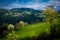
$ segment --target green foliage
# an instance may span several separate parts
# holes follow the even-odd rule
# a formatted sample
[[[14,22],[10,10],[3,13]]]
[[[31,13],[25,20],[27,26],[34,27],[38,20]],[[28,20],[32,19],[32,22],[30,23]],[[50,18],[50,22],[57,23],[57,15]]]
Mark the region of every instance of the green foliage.
[[[14,30],[14,25],[10,24],[8,26],[8,31],[11,32]]]
[[[5,37],[8,33],[8,26],[7,28],[8,24],[2,24],[4,25],[0,26],[0,38],[1,38]],[[2,36],[1,37],[1,35],[2,35]]]
[[[56,33],[60,33],[60,19],[59,17],[56,21],[56,18],[53,22],[53,28],[56,28],[52,30],[55,30]]]
[[[10,34],[9,32],[7,36],[6,35],[6,40],[17,40],[16,37],[15,32],[13,30]]]
[[[41,23],[32,24],[27,26],[23,26],[22,25],[21,30],[17,31],[16,30],[9,33],[8,34],[6,37],[6,40],[18,40],[22,39],[20,40],[24,39],[25,40],[27,37],[27,39],[30,38],[31,39],[35,37],[37,38],[38,37],[43,38],[41,37],[45,37],[45,38],[50,35],[50,26],[49,28],[50,24],[49,22],[43,22]],[[56,22],[54,23],[60,22],[55,19],[53,23]],[[57,28],[59,28],[58,26]],[[56,20],[56,21],[55,22],[55,20]],[[54,27],[55,27],[55,26],[54,25]]]
[[[0,28],[0,29],[4,34],[7,33],[8,29],[8,25],[10,24],[3,24]]]
[[[53,18],[54,20],[57,16],[56,11],[52,8],[46,8],[43,12],[43,13],[45,16],[44,21],[50,21],[48,22],[53,21]]]
[[[8,33],[13,31],[14,27],[14,25],[12,28],[12,25],[5,23],[0,27],[0,36],[1,34],[4,35],[8,34]]]
[[[16,29],[21,29],[22,26],[24,26],[24,22],[22,21],[21,21],[17,24]]]
[[[44,19],[47,23],[47,20],[50,24],[50,29],[51,35],[54,35],[56,33],[56,29],[58,26],[58,20],[57,13],[54,9],[50,7],[50,8],[45,9],[43,13],[45,14],[45,18]]]

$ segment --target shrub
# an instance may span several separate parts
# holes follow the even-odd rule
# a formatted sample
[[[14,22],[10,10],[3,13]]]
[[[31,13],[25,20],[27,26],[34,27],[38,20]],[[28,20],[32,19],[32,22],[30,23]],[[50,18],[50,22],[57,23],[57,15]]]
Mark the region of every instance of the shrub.
[[[22,21],[20,21],[17,25],[16,29],[17,27],[17,29],[21,29],[22,26],[24,26],[24,22]]]
[[[2,37],[6,36],[8,33],[8,28],[6,27],[10,24],[2,24],[4,25],[0,26],[0,37]],[[2,35],[3,36],[1,36],[1,35]]]
[[[53,28],[52,28],[54,33],[57,34],[55,33],[60,33],[60,23],[59,19],[56,20],[55,18],[53,21]]]
[[[9,23],[8,28],[9,32],[12,32],[14,29],[14,25],[10,24]]]
[[[17,40],[16,35],[14,31],[13,30],[10,34],[9,32],[7,36],[6,35],[6,40]]]

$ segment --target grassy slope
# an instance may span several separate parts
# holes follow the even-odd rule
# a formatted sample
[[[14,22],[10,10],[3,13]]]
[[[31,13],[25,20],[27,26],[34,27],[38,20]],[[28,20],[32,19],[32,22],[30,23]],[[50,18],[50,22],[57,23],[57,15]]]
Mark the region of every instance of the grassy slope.
[[[14,31],[16,32],[16,37],[19,38],[23,38],[30,37],[34,37],[32,36],[36,37],[43,32],[49,32],[49,23],[37,23],[35,24],[34,24],[22,27],[22,29],[18,31]]]

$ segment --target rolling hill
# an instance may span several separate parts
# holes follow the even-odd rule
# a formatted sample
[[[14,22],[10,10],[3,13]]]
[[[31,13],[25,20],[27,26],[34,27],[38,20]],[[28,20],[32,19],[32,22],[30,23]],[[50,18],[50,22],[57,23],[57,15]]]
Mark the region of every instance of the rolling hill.
[[[42,14],[42,10],[38,10],[27,8],[16,8],[8,10],[4,9],[0,9],[0,15],[1,13],[0,18],[1,19],[0,22],[1,20],[0,25],[4,23],[4,22],[7,23],[13,24],[17,23],[22,20],[22,21],[26,22],[30,24],[31,23],[36,22],[36,20],[40,21],[41,22],[43,18],[44,17],[39,17],[43,15],[40,14]]]

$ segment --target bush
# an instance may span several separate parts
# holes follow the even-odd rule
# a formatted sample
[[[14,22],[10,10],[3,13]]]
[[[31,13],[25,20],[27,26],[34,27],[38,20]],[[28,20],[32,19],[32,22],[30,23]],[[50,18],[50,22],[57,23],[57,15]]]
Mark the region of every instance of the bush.
[[[6,36],[6,35],[8,32],[8,27],[6,27],[10,24],[3,24],[0,28],[0,35],[4,36]],[[0,37],[1,37],[2,36],[0,36]]]
[[[3,24],[0,28],[0,35],[6,36],[4,35],[7,35],[10,31],[11,33],[14,28],[15,27],[11,24],[8,24],[7,23]]]
[[[60,19],[55,20],[57,19],[53,20],[53,31],[55,34],[60,33]]]
[[[21,29],[22,26],[24,26],[24,22],[22,21],[20,21],[17,25],[16,29],[17,27],[17,29]]]
[[[9,23],[8,28],[9,32],[12,32],[14,29],[14,25],[10,24]]]
[[[10,34],[9,32],[7,36],[6,35],[6,40],[17,40],[16,35],[14,31],[13,30]]]

